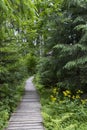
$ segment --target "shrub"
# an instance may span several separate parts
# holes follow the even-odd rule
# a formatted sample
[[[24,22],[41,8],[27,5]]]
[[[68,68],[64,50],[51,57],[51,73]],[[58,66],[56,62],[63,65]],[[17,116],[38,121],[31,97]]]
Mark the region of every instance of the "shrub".
[[[31,54],[27,54],[26,59],[25,63],[26,62],[27,69],[29,74],[31,75],[35,73],[36,72],[36,68],[37,60],[35,56]]]

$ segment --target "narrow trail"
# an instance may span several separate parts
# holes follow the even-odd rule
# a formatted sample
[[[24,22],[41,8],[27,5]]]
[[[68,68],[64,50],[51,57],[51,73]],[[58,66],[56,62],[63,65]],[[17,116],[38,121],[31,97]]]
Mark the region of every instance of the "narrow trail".
[[[40,109],[41,107],[39,99],[39,96],[32,82],[33,77],[32,79],[32,77],[30,78],[26,81],[25,92],[25,93],[18,107],[17,108],[17,109],[12,115],[9,121],[9,124],[6,130],[44,130],[44,128],[42,122],[43,122]]]

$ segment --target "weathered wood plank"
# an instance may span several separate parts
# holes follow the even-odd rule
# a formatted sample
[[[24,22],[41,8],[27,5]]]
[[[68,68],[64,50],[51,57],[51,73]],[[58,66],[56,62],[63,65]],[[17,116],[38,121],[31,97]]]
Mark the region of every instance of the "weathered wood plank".
[[[18,123],[12,122],[14,123],[10,123],[9,126],[10,127],[17,126],[21,127],[19,126],[33,126],[31,125],[36,126],[41,126],[43,124],[41,123],[20,123],[16,122]]]
[[[21,109],[21,108],[17,110],[17,112],[21,111],[19,112],[26,112],[24,111],[29,112],[40,112],[39,108],[36,108],[36,110],[32,108],[30,109],[27,108],[23,109]]]
[[[36,126],[32,125],[34,126],[16,126],[8,127],[12,129],[23,128],[42,128],[42,126]]]
[[[14,123],[15,125],[18,124],[32,124],[32,125],[37,123],[41,124],[40,123],[42,124],[42,122],[38,121],[32,121],[34,122],[30,121],[17,121],[13,122],[15,121],[11,121],[10,120],[9,125]]]
[[[43,127],[41,128],[8,128],[8,130],[44,130]]]
[[[11,115],[13,116],[16,115],[14,116],[19,115],[41,115],[41,113],[37,112],[33,112],[35,111],[31,112],[24,112],[26,113],[22,112],[16,112]]]

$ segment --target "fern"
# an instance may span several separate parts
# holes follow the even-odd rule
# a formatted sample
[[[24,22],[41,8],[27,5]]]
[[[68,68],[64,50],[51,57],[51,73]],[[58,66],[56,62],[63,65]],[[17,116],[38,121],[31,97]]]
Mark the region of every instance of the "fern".
[[[73,61],[69,61],[64,67],[64,68],[69,70],[73,68],[79,67],[81,65],[87,64],[87,57],[82,57],[78,59]]]
[[[87,1],[83,0],[70,0],[72,1],[66,0],[65,4],[66,2],[66,7],[68,4],[68,8],[74,7],[78,7],[86,9],[86,7]]]
[[[73,22],[74,24],[79,23],[84,23],[84,18],[80,16],[76,17],[76,18]]]

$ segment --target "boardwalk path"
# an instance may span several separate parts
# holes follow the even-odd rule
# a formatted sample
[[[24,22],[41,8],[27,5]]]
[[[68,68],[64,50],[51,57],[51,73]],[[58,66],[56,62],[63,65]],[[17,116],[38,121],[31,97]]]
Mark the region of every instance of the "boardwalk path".
[[[42,119],[41,115],[40,108],[41,107],[39,101],[39,97],[34,86],[32,82],[32,78],[30,78],[26,81],[25,92],[25,93],[20,104],[17,109],[12,115],[10,119],[10,121],[7,129],[5,130],[44,130],[42,123]]]

